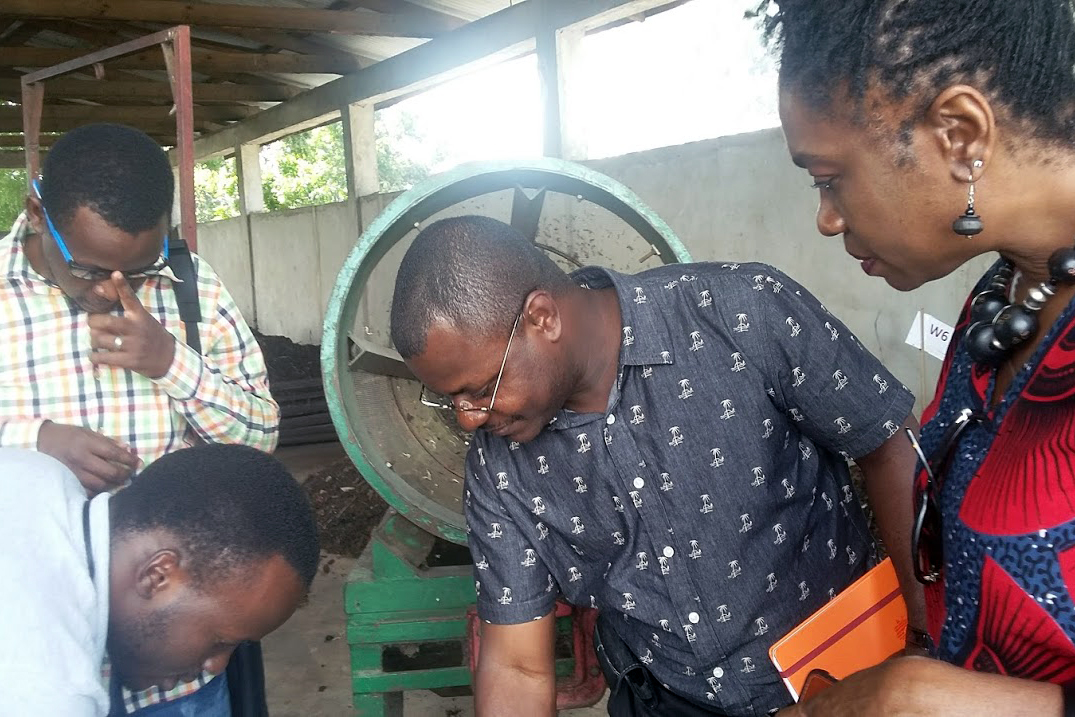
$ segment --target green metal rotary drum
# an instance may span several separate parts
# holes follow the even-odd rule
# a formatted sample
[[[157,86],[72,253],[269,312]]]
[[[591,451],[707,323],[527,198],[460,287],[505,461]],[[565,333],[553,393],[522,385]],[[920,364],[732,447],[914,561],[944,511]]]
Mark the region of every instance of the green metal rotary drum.
[[[457,688],[469,685],[466,610],[474,601],[474,585],[465,551],[455,550],[455,561],[442,560],[453,548],[435,540],[466,544],[462,500],[464,461],[471,437],[458,428],[452,414],[420,404],[421,387],[389,344],[389,315],[395,276],[406,249],[421,228],[442,217],[476,213],[509,222],[569,271],[592,263],[631,273],[666,263],[691,261],[688,252],[670,228],[625,185],[583,166],[553,159],[468,164],[427,180],[388,203],[362,233],[339,274],[325,319],[321,358],[328,406],[342,444],[365,479],[391,506],[345,589],[356,713],[364,716],[401,714],[403,690]],[[558,672],[568,680],[576,662],[567,654],[557,662]],[[379,210],[376,199],[364,200],[363,213]],[[571,617],[564,617],[560,629],[572,633]],[[404,666],[398,655],[414,657]]]
[[[419,228],[440,217],[476,213],[506,220],[545,249],[568,269],[595,263],[631,273],[663,263],[690,261],[686,249],[670,228],[629,189],[609,177],[576,164],[550,159],[523,161],[475,163],[434,177],[395,198],[365,229],[338,276],[325,321],[322,348],[322,366],[330,412],[343,445],[364,477],[396,511],[429,532],[458,543],[466,542],[461,504],[464,457],[470,440],[456,429],[452,416],[419,404],[420,386],[388,345],[388,317],[395,274],[406,248]]]

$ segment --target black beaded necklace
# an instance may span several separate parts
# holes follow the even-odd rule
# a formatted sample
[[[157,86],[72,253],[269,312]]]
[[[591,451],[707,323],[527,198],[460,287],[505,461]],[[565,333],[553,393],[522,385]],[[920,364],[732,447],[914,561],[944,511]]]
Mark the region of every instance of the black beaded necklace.
[[[1016,349],[1036,335],[1039,329],[1038,313],[1051,297],[1055,295],[1058,286],[1075,284],[1075,247],[1058,249],[1050,257],[1048,263],[1050,279],[1029,291],[1026,299],[1021,303],[1008,303],[1014,268],[1010,263],[1004,265],[995,274],[986,290],[975,296],[971,304],[971,323],[966,333],[967,350],[975,362],[995,367],[1009,357]]]

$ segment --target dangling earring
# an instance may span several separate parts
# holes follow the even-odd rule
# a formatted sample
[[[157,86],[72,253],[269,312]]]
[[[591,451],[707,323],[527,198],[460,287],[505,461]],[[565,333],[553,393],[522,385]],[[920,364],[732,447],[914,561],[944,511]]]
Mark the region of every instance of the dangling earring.
[[[957,234],[968,237],[977,235],[983,231],[983,220],[975,211],[975,183],[973,169],[969,178],[968,206],[965,213],[959,216],[952,224],[953,231]],[[973,162],[974,169],[979,169],[985,164],[980,159]]]

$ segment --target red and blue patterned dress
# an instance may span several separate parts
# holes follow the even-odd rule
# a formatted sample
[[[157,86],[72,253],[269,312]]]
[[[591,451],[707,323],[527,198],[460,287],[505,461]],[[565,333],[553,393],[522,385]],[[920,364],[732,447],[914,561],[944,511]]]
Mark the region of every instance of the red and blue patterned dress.
[[[924,413],[921,444],[927,456],[935,454],[945,429],[964,408],[985,412],[988,420],[968,428],[955,447],[940,489],[944,557],[943,580],[927,588],[929,626],[942,659],[970,669],[1059,684],[1075,680],[1075,405],[1075,305],[1072,301],[1045,336],[1039,348],[1014,379],[1000,403],[990,407],[997,372],[973,363],[962,340],[969,322],[967,305],[961,315],[938,383],[937,396]],[[982,291],[1002,262],[989,271],[974,292]]]

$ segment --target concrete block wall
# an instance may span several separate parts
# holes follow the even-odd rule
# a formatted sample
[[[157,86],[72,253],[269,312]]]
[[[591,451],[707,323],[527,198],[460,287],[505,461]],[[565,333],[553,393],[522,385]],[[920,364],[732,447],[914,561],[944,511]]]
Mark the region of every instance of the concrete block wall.
[[[982,257],[947,277],[906,293],[894,291],[883,280],[865,275],[844,250],[841,237],[827,238],[817,232],[815,221],[818,197],[806,172],[792,164],[779,128],[765,131],[676,146],[586,163],[629,186],[675,230],[697,260],[763,261],[782,269],[812,292],[861,339],[919,398],[919,407],[932,396],[942,362],[904,343],[916,313],[921,309],[950,324],[954,323],[967,295],[995,257]],[[952,234],[951,241],[968,241]],[[961,208],[953,206],[953,219]]]
[[[968,291],[992,259],[984,258],[946,278],[909,293],[897,293],[880,280],[865,276],[843,249],[842,240],[819,235],[813,222],[818,199],[806,173],[791,164],[780,131],[775,129],[585,162],[589,166],[626,184],[671,226],[697,260],[763,261],[782,269],[819,297],[921,399],[931,397],[941,362],[903,343],[916,312],[922,309],[952,324]],[[210,223],[199,227],[199,248],[228,284],[246,316],[265,333],[284,335],[300,343],[318,343],[327,303],[340,267],[359,236],[359,216],[367,225],[396,195],[375,195],[358,200]],[[597,261],[627,272],[657,264],[655,260],[638,264],[647,247],[635,233],[603,209],[567,197],[551,196],[546,202],[538,240],[564,250],[586,263]],[[386,344],[388,311],[395,272],[412,235],[383,258],[365,294],[355,332]],[[499,192],[454,206],[438,216],[479,213],[506,220],[510,214],[510,192]]]

